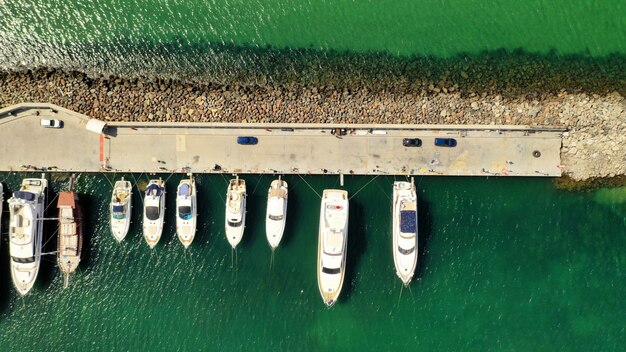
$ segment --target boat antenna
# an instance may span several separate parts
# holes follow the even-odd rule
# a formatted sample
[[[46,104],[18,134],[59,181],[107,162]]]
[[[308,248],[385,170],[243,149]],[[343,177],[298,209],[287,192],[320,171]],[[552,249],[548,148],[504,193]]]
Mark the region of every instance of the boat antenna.
[[[64,289],[68,287],[69,281],[69,274],[67,273],[65,273],[64,278],[64,286],[63,284]]]

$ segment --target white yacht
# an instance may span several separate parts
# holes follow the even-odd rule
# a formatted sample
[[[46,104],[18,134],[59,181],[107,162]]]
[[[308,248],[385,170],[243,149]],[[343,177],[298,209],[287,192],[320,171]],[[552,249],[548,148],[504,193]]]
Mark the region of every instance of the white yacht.
[[[116,182],[114,186],[111,200],[110,211],[111,230],[113,235],[118,242],[122,241],[128,233],[131,220],[132,204],[132,185],[122,177],[122,179]]]
[[[160,177],[158,180],[154,179],[150,180],[146,189],[144,201],[143,224],[143,233],[146,241],[150,248],[153,249],[161,238],[164,223],[165,201],[165,183]]]
[[[333,305],[338,299],[343,284],[345,273],[345,267],[347,248],[349,203],[347,191],[330,189],[324,190],[321,203],[318,248],[318,259],[317,274],[319,290],[325,304],[329,307]]]
[[[176,208],[176,231],[179,239],[186,249],[191,244],[195,236],[196,228],[197,209],[196,202],[196,186],[195,181],[190,174],[190,178],[181,180],[177,189]]]
[[[412,179],[411,182],[394,182],[393,193],[393,252],[394,261],[396,272],[405,285],[409,284],[413,277],[417,262],[418,256],[417,217],[417,200],[415,188]]]
[[[226,201],[225,228],[226,236],[228,241],[234,249],[239,244],[243,236],[245,226],[246,208],[246,185],[245,180],[237,178],[235,179],[231,179],[228,187]]]
[[[33,286],[37,276],[41,260],[44,215],[48,182],[43,176],[39,179],[29,178],[22,181],[20,190],[13,193],[13,197],[8,200],[10,218],[9,225],[9,247],[11,266],[11,274],[15,287],[22,296],[27,294]]]
[[[268,191],[268,196],[266,216],[266,233],[267,239],[273,251],[278,246],[282,238],[285,226],[287,209],[288,195],[288,186],[287,182],[280,179],[272,181],[271,185]]]

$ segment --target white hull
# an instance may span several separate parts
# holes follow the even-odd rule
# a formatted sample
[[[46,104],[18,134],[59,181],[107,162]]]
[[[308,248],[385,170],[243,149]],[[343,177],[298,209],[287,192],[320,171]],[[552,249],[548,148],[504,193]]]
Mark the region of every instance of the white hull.
[[[412,182],[394,182],[393,201],[392,227],[393,233],[393,254],[396,273],[405,285],[409,284],[413,277],[417,263],[418,255],[417,218],[417,199],[415,189]]]
[[[44,214],[46,202],[46,191],[48,184],[45,178],[39,179],[24,179],[20,191],[14,193],[13,197],[8,201],[10,217],[9,226],[9,247],[11,267],[11,273],[14,285],[19,293],[24,296],[32,289],[39,271],[41,259]]]
[[[225,221],[225,229],[226,237],[231,246],[234,248],[239,244],[243,236],[245,227],[246,209],[246,197],[247,199],[245,180],[237,179],[231,180],[227,191]]]
[[[195,237],[197,216],[196,191],[196,185],[194,179],[186,179],[181,181],[178,187],[177,192],[176,217],[176,227],[177,235],[180,241],[186,249],[191,244]]]
[[[282,180],[274,180],[271,185],[268,191],[268,198],[266,216],[266,236],[269,244],[272,249],[277,248],[282,238],[284,231],[287,211],[288,193],[288,183]]]
[[[132,186],[130,182],[126,181],[122,178],[121,180],[116,182],[113,191],[110,207],[110,219],[111,231],[116,240],[120,242],[125,238],[129,230],[131,220],[132,208]],[[114,213],[114,209],[120,208],[124,210],[121,212]]]
[[[158,180],[150,180],[147,187],[144,201],[143,224],[143,232],[145,240],[151,249],[153,249],[161,238],[164,223],[165,203],[165,183],[160,179]]]
[[[337,300],[340,294],[342,288],[345,275],[345,267],[347,251],[349,206],[348,199],[348,192],[341,190],[324,190],[321,203],[318,246],[318,263],[317,268],[318,288],[325,304],[329,307],[333,305]]]

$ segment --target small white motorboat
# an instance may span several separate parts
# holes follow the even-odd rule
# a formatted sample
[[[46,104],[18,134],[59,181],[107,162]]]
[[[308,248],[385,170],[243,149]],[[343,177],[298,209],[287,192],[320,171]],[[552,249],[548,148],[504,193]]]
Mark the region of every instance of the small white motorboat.
[[[324,190],[321,203],[318,246],[318,259],[317,274],[319,290],[325,304],[329,307],[333,305],[337,300],[341,291],[345,275],[345,267],[347,250],[349,203],[347,191],[330,189]]]
[[[144,238],[151,249],[153,249],[161,238],[164,223],[165,201],[165,183],[160,177],[158,180],[154,179],[149,181],[145,194],[144,201],[143,230]]]
[[[417,216],[417,200],[415,188],[412,179],[411,182],[394,182],[393,195],[393,219],[392,223],[393,237],[393,255],[396,272],[406,287],[409,284],[413,277],[417,262],[418,257]]]
[[[240,242],[243,236],[245,227],[246,207],[246,185],[245,180],[237,178],[230,181],[227,191],[226,203],[225,226],[226,237],[228,241],[234,249]]]
[[[181,180],[177,189],[176,208],[176,230],[179,240],[187,249],[194,239],[196,230],[197,209],[196,202],[196,186],[195,181],[190,174],[190,178]]]
[[[279,244],[282,238],[285,226],[287,209],[288,195],[288,186],[287,182],[280,179],[272,181],[271,186],[268,191],[268,196],[266,216],[266,234],[270,247],[274,250]]]
[[[115,182],[110,207],[110,217],[111,231],[116,240],[120,242],[125,238],[129,230],[132,206],[132,185],[122,177],[122,179]]]

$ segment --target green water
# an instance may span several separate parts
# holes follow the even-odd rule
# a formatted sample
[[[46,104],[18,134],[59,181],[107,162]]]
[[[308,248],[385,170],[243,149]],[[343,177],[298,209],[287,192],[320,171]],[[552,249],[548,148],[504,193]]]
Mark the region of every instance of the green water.
[[[88,1],[42,0],[0,1],[0,69],[55,68],[124,77],[145,76],[226,84],[236,83],[255,84],[300,82],[307,84],[337,84],[352,87],[347,81],[369,86],[375,82],[387,79],[411,83],[417,80],[434,79],[475,71],[468,79],[480,81],[471,86],[483,86],[492,80],[509,83],[516,80],[527,90],[535,86],[521,81],[543,82],[555,80],[550,89],[587,90],[598,94],[622,89],[624,58],[626,54],[626,3],[621,0],[533,0],[521,1],[499,0],[314,0],[210,0],[114,0]],[[456,83],[463,87],[468,77],[465,73]],[[610,87],[597,88],[607,82]]]
[[[131,232],[122,244],[115,243],[107,224],[110,184],[102,175],[81,175],[76,188],[83,196],[87,210],[88,255],[65,290],[52,256],[46,257],[36,286],[26,298],[19,298],[9,281],[6,234],[2,238],[0,286],[0,334],[3,350],[19,351],[54,350],[130,350],[182,351],[211,350],[324,350],[328,351],[403,350],[621,351],[626,348],[625,316],[626,275],[626,204],[623,189],[602,189],[592,193],[571,193],[556,191],[548,179],[425,177],[417,180],[419,192],[420,264],[410,290],[403,289],[393,269],[390,232],[390,200],[393,177],[347,177],[345,188],[351,193],[347,280],[339,301],[332,309],[326,309],[318,293],[315,271],[320,192],[323,188],[339,187],[337,177],[305,177],[311,188],[298,176],[288,176],[290,195],[286,233],[270,269],[271,253],[264,234],[265,196],[271,177],[246,175],[249,197],[246,233],[237,253],[235,268],[231,268],[232,253],[223,233],[225,178],[219,175],[199,176],[199,234],[186,252],[174,234],[174,190],[181,176],[175,174],[168,181],[166,229],[159,245],[151,252],[140,233],[140,199],[136,197]],[[17,175],[5,179],[5,198],[20,183]],[[67,180],[51,182],[55,193],[68,185]],[[46,247],[54,251],[54,237]]]
[[[485,50],[522,48],[531,52],[545,53],[553,49],[562,54],[585,52],[595,56],[624,52],[626,32],[626,3],[618,0],[545,1],[541,0],[514,1],[502,0],[467,1],[463,0],[338,0],[334,1],[270,0],[243,1],[239,0],[216,0],[208,1],[186,0],[104,0],[96,3],[59,0],[37,1],[37,13],[32,12],[34,1],[5,2],[4,8],[8,15],[1,21],[14,26],[5,28],[5,37],[20,40],[33,37],[47,41],[71,42],[85,40],[103,40],[146,39],[159,42],[182,36],[187,42],[245,44],[283,48],[307,48],[358,51],[387,51],[394,54],[448,56],[460,53],[476,53]]]

